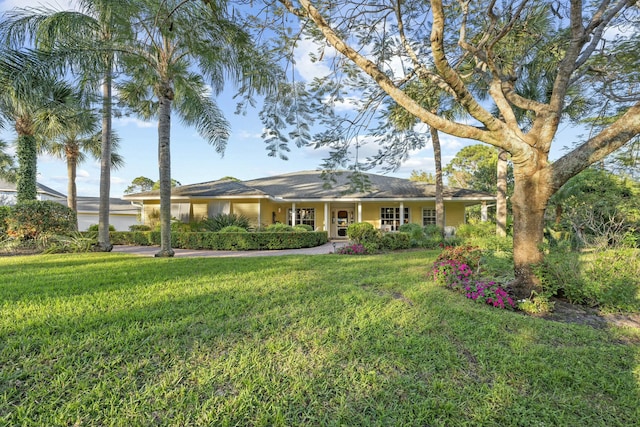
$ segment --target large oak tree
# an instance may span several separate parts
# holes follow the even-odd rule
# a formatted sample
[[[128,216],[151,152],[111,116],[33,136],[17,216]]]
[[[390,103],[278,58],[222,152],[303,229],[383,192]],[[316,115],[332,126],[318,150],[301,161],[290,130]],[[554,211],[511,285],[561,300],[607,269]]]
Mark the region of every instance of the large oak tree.
[[[640,133],[640,71],[636,64],[640,47],[638,29],[639,12],[635,0],[559,1],[523,0],[512,2],[457,0],[406,1],[390,0],[368,3],[345,0],[279,0],[276,4],[299,20],[298,33],[330,46],[340,54],[333,61],[339,78],[358,82],[362,89],[361,97],[376,95],[375,88],[422,121],[440,132],[489,144],[508,152],[513,162],[515,185],[512,201],[514,220],[514,290],[519,297],[528,297],[537,286],[532,267],[543,259],[538,245],[542,242],[544,213],[550,198],[567,180],[624,145]],[[558,132],[570,118],[566,113],[580,107],[585,114],[599,117],[590,133],[571,150],[552,163],[549,158],[553,143],[567,145],[557,138]],[[467,112],[467,119],[454,120],[435,114],[408,95],[406,88],[416,79],[427,86],[440,88],[453,104]],[[356,85],[350,85],[351,96],[357,97]],[[536,97],[526,95],[537,91]]]

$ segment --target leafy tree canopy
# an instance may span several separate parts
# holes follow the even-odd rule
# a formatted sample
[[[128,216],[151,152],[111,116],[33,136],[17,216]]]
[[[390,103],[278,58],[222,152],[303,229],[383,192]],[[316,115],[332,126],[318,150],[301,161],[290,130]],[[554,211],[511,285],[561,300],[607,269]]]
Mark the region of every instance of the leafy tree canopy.
[[[125,194],[131,194],[149,191],[155,190],[159,189],[160,185],[159,180],[155,181],[150,178],[144,176],[140,176],[133,179],[131,183],[124,191]],[[178,181],[172,178],[171,183],[171,187],[176,187],[183,185]]]

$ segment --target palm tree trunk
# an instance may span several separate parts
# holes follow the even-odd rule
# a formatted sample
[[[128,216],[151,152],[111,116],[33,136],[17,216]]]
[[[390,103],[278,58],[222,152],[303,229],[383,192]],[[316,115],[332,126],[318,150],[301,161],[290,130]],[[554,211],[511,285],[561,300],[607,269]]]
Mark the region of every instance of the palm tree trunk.
[[[67,201],[68,207],[73,210],[76,214],[76,230],[78,229],[77,214],[77,190],[76,183],[77,161],[77,157],[73,155],[69,150],[67,156],[67,170],[68,178]]]
[[[34,136],[33,121],[29,116],[25,116],[16,118],[15,125],[15,129],[18,136],[16,155],[18,160],[17,181],[17,202],[29,201],[37,199],[37,144]]]
[[[102,104],[103,104],[102,120],[101,149],[101,155],[99,207],[98,245],[97,250],[105,252],[110,252],[114,246],[110,243],[109,224],[110,200],[110,178],[111,156],[112,116],[112,110],[111,106],[112,98],[112,82],[111,65],[109,64],[107,68],[102,86],[103,94]]]
[[[497,170],[497,188],[496,211],[496,235],[500,237],[506,237],[507,207],[507,157],[508,153],[502,149],[498,155]]]
[[[158,146],[160,198],[161,247],[160,251],[154,255],[157,257],[170,257],[174,256],[174,252],[171,246],[171,176],[170,145],[171,103],[173,96],[173,91],[170,82],[162,82],[158,95],[159,103]]]
[[[436,224],[440,230],[441,235],[444,236],[445,224],[444,202],[443,197],[442,163],[441,160],[441,149],[438,130],[430,126],[429,128],[434,151],[435,171],[435,190]]]

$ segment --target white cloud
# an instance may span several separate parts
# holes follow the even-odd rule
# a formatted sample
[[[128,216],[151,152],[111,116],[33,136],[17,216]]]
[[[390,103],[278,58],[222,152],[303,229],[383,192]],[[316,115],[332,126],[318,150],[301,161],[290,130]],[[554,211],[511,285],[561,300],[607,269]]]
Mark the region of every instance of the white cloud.
[[[89,172],[86,170],[82,169],[78,169],[76,173],[77,178],[88,178],[91,176]]]
[[[261,139],[261,134],[257,133],[253,133],[245,130],[241,130],[233,133],[233,137],[240,139]]]
[[[318,45],[312,40],[304,39],[297,42],[295,50],[295,69],[300,76],[306,81],[309,82],[316,78],[321,78],[331,74],[331,68],[326,64],[327,60],[336,56],[336,52],[334,48],[327,46],[324,49],[323,60],[314,62],[311,58],[312,54],[318,57]]]
[[[114,125],[125,126],[131,124],[139,128],[152,128],[157,127],[157,121],[144,121],[134,117],[122,117],[114,119]]]

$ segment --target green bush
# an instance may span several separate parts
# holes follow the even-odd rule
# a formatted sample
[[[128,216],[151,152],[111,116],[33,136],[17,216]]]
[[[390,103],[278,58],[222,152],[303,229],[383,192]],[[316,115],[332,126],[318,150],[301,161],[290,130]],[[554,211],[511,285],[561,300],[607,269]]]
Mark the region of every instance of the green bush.
[[[403,224],[399,227],[398,231],[405,233],[411,234],[415,232],[420,232],[422,235],[423,231],[423,227],[418,224],[412,223],[405,223],[407,224]]]
[[[302,232],[313,231],[313,227],[309,226],[311,225],[303,224],[298,224],[293,227],[293,230],[297,232]]]
[[[233,226],[227,226],[223,228],[218,232],[220,233],[247,233],[249,232],[245,229],[241,227],[231,225]]]
[[[11,212],[11,208],[8,206],[0,206],[0,238],[1,238],[6,235],[7,231],[7,224],[6,220],[9,216]]]
[[[542,282],[544,295],[557,296],[566,298],[572,303],[582,304],[600,308],[606,311],[619,311],[636,312],[640,311],[640,251],[636,249],[611,249],[602,251],[582,252],[564,252],[554,251],[546,255],[544,261],[537,269],[536,273]]]
[[[408,234],[410,237],[410,247],[419,247],[433,249],[438,247],[444,242],[440,228],[436,225],[430,225],[423,227],[418,224],[412,223],[404,224],[399,227],[399,232]]]
[[[379,245],[382,234],[379,230],[375,229],[375,228],[372,224],[364,222],[354,223],[349,225],[347,229],[347,234],[350,240],[351,240],[355,243],[377,245]]]
[[[468,223],[457,226],[456,235],[464,239],[475,238],[480,238],[491,237],[496,235],[496,225],[494,222],[484,221],[486,222]]]
[[[423,227],[423,232],[427,238],[433,238],[442,239],[442,234],[443,234],[441,230],[438,226],[434,224],[433,224],[428,225]]]
[[[129,231],[151,231],[151,227],[149,225],[139,224],[135,224],[130,226],[129,227]]]
[[[328,237],[327,232],[308,232],[302,233],[280,232],[257,232],[237,232],[216,233],[208,232],[180,232],[172,233],[172,247],[176,248],[189,249],[236,250],[294,249],[299,248],[314,247],[327,243]],[[111,240],[113,244],[124,245],[158,246],[160,242],[160,232],[154,231],[140,231],[136,232],[111,232]]]
[[[277,233],[280,232],[292,232],[294,228],[290,226],[282,223],[274,223],[276,224],[271,224],[264,228],[263,232]]]
[[[98,232],[99,230],[99,224],[93,224],[89,226],[87,231],[92,232]],[[112,225],[108,225],[109,231],[116,231],[114,226]]]
[[[27,240],[36,239],[41,233],[57,234],[62,235],[71,233],[76,230],[77,221],[75,212],[71,209],[59,203],[51,201],[26,201],[18,204],[11,209],[10,215],[6,218],[7,226],[7,234],[11,237],[23,240]]]
[[[407,233],[397,232],[399,233],[385,233],[382,237],[380,241],[380,249],[385,250],[396,250],[407,249],[411,247],[411,236]]]
[[[228,226],[237,226],[245,229],[246,231],[250,226],[250,222],[248,218],[242,215],[231,213],[227,214],[221,213],[213,217],[206,219],[198,223],[202,231],[206,231],[217,232]]]
[[[171,231],[174,232],[191,232],[192,228],[191,224],[187,223],[184,223],[180,221],[173,221],[171,224]]]

